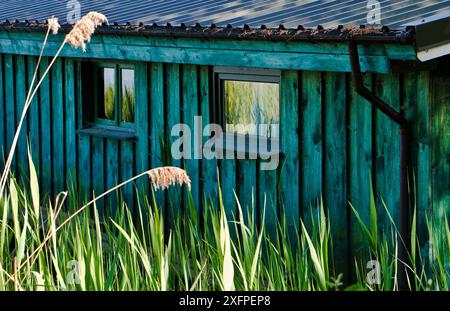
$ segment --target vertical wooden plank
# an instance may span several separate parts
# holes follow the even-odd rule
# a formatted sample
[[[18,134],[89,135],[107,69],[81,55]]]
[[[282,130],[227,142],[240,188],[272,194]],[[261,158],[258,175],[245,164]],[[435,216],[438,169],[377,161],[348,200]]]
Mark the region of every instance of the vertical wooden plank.
[[[63,93],[63,75],[62,60],[57,58],[51,70],[51,82],[52,92],[51,117],[52,141],[53,187],[54,195],[65,189],[64,188],[65,177],[64,158],[64,117],[63,108],[64,104]]]
[[[14,70],[14,60],[12,55],[6,54],[4,57],[4,86],[5,114],[6,136],[6,141],[5,162],[7,157],[13,141],[15,133],[15,128],[16,124],[15,121],[14,84],[15,79]],[[14,170],[16,166],[15,167],[16,160],[14,159],[10,167]]]
[[[81,198],[83,202],[87,202],[87,201],[91,196],[92,185],[91,184],[91,148],[90,137],[82,135],[78,136],[78,150],[79,154],[78,155],[79,159],[78,164],[78,177],[79,179],[78,184]]]
[[[257,169],[259,169],[259,180],[257,181],[259,184],[259,191],[258,191],[260,206],[259,205],[260,220],[262,225],[263,215],[265,216],[264,223],[266,231],[272,239],[276,237],[276,227],[278,222],[277,211],[278,204],[277,199],[277,170],[262,170],[261,163]]]
[[[163,88],[164,84],[163,63],[152,63],[150,66],[151,73],[150,90],[151,97],[150,104],[150,151],[151,167],[153,168],[158,167],[163,165],[163,159],[161,146],[161,142],[164,138],[164,90]],[[159,190],[160,191],[155,192],[155,198],[159,207],[164,206],[164,192]]]
[[[433,84],[431,126],[432,144],[432,182],[433,210],[437,224],[443,224],[443,217],[450,215],[450,124],[450,81],[448,78],[448,67],[447,71],[443,70],[438,72],[433,73],[432,83]]]
[[[104,163],[105,159],[104,144],[104,139],[100,137],[92,137],[92,178],[94,195],[98,196],[105,191],[105,178]],[[96,202],[99,212],[103,210],[105,202],[103,199]]]
[[[199,208],[200,204],[199,189],[199,161],[194,159],[194,148],[197,148],[199,143],[198,139],[194,134],[194,119],[198,114],[198,94],[197,71],[197,67],[194,65],[183,65],[182,89],[183,95],[183,122],[191,131],[191,136],[192,140],[191,145],[191,154],[184,154],[188,159],[185,158],[185,168],[192,182],[191,192],[193,201],[198,213],[200,212]]]
[[[402,112],[407,120],[411,122],[412,126],[410,133],[410,140],[409,144],[410,152],[410,162],[408,165],[408,169],[409,181],[412,186],[415,181],[417,168],[417,158],[419,145],[418,144],[417,114],[418,104],[417,91],[418,73],[414,72],[408,72],[410,73],[405,73],[400,76],[401,88],[401,106]],[[418,189],[412,187],[411,202],[412,206],[415,206],[414,195]]]
[[[180,68],[178,64],[168,64],[166,68],[166,96],[167,102],[166,106],[167,112],[167,134],[166,141],[168,141],[167,147],[170,157],[171,165],[178,167],[181,167],[181,160],[173,159],[170,150],[173,143],[177,138],[171,136],[172,128],[176,125],[181,123],[180,114],[181,109],[180,104]],[[168,196],[168,204],[167,217],[170,225],[178,213],[180,209],[181,188],[177,186],[169,189]]]
[[[431,220],[433,206],[431,198],[431,142],[430,129],[431,89],[430,72],[422,72],[418,74],[417,81],[417,113],[415,125],[418,146],[417,155],[417,203],[418,217],[419,241],[426,241],[428,237],[428,232],[426,226],[426,219],[427,215]]]
[[[25,58],[22,54],[15,57],[15,80],[16,86],[15,90],[16,96],[16,126],[18,126],[25,104],[26,96],[26,69]],[[26,116],[22,125],[17,146],[17,153],[16,153],[18,164],[19,172],[19,176],[16,176],[20,179],[22,179],[29,174],[27,174],[28,169],[27,150],[27,135],[28,131],[27,120]]]
[[[38,96],[39,98],[39,93],[38,92],[33,99],[30,104],[28,115],[29,123],[29,135],[30,147],[34,165],[38,176],[41,176],[40,169],[40,111]],[[29,56],[27,59],[28,90],[30,87],[31,81],[32,81],[37,61],[35,57]],[[35,86],[38,81],[38,77],[37,76],[35,80]]]
[[[85,203],[91,195],[91,142],[88,136],[79,135],[76,140],[77,144],[77,154],[78,160],[77,164],[78,192],[79,190],[80,199]],[[83,96],[83,87],[81,82],[82,76],[82,67],[80,62],[76,62],[76,75],[77,79],[76,84],[76,90],[77,106],[76,104],[77,121],[76,123],[77,129],[81,129],[83,126],[83,104],[82,100]]]
[[[424,218],[422,219],[418,217],[417,222],[418,226],[417,231],[417,236],[420,242],[420,245],[425,245],[427,241],[423,237],[421,234],[426,233],[421,229],[426,229],[425,225],[425,217],[418,205],[418,196],[419,192],[417,175],[419,167],[418,166],[418,158],[420,146],[419,140],[419,134],[420,130],[418,124],[419,119],[417,114],[418,112],[418,78],[419,74],[416,72],[403,73],[400,77],[401,86],[401,108],[404,115],[411,125],[409,145],[409,154],[410,152],[408,167],[408,179],[410,187],[410,198],[411,214],[414,208],[417,208],[417,216],[422,215]],[[424,194],[421,190],[420,195]],[[427,92],[426,89],[421,91]]]
[[[135,65],[136,93],[136,105],[135,109],[136,121],[135,128],[137,136],[136,155],[136,169],[138,174],[143,172],[149,169],[149,123],[148,100],[147,65],[146,63],[140,63]],[[140,192],[146,193],[149,188],[148,179],[140,179],[137,183]]]
[[[350,83],[349,90],[349,166],[349,200],[352,205],[358,212],[362,220],[367,224],[369,223],[370,197],[370,190],[372,166],[372,105],[362,97],[357,94],[349,77],[348,82]],[[368,248],[360,225],[352,210],[349,210],[350,215],[349,219],[350,241],[350,255],[349,262],[353,263],[356,258],[363,258],[367,254]],[[372,77],[366,74],[363,78],[365,86],[370,89],[372,88]],[[355,267],[351,263],[349,267]]]
[[[106,157],[105,155],[106,163],[106,190],[110,189],[117,185],[119,180],[118,178],[119,168],[119,144],[117,140],[107,139],[106,142]],[[117,193],[114,193],[108,196],[106,205],[113,213],[116,208],[117,202]]]
[[[85,91],[83,88],[83,74],[84,76],[82,63],[81,61],[77,61],[74,63],[75,67],[75,90],[76,100],[75,104],[76,118],[76,129],[78,130],[83,128],[84,126],[83,113],[83,92]]]
[[[64,110],[65,130],[65,142],[66,146],[65,151],[65,162],[67,183],[72,184],[77,180],[76,171],[76,117],[75,102],[76,98],[75,93],[75,65],[73,60],[67,59],[64,63],[64,70],[65,96],[64,100],[65,104]]]
[[[237,184],[238,194],[240,205],[242,209],[244,220],[246,222],[253,218],[256,211],[256,196],[258,195],[257,191],[256,168],[256,160],[237,160],[237,167],[238,173]]]
[[[134,173],[134,159],[133,155],[134,151],[134,146],[132,142],[122,141],[120,144],[120,167],[121,181],[127,180],[133,177]],[[123,198],[129,208],[133,210],[134,204],[134,192],[132,184],[128,184],[122,188]]]
[[[322,134],[322,84],[320,72],[302,72],[302,89],[303,97],[302,104],[302,157],[301,155],[302,179],[301,193],[302,201],[302,217],[304,218],[305,224],[309,224],[311,215],[311,209],[317,212],[322,193]],[[317,214],[313,213],[314,217]]]
[[[346,108],[347,97],[346,90],[346,79],[345,74],[337,73],[324,73],[325,87],[325,124],[324,143],[325,155],[324,168],[325,176],[323,193],[324,197],[324,204],[328,211],[330,219],[331,234],[335,242],[333,246],[333,255],[335,259],[335,263],[336,275],[343,272],[345,279],[348,275],[347,270],[348,257],[347,212],[347,170],[346,155],[347,148],[346,133],[347,129]]]
[[[378,194],[377,198],[378,214],[379,223],[386,229],[389,224],[389,220],[381,203],[382,198],[398,227],[399,223],[399,208],[400,198],[399,194],[400,180],[400,153],[399,128],[396,124],[380,111],[375,111],[376,123],[375,131],[376,139],[376,189]],[[392,74],[388,75],[376,75],[376,91],[378,96],[396,110],[400,111],[400,87],[398,74]]]
[[[236,208],[236,203],[235,192],[238,192],[237,188],[236,173],[236,161],[233,159],[224,159],[220,161],[220,175],[222,195],[223,203],[227,219],[230,221],[231,220],[237,219],[238,216]]]
[[[299,84],[297,71],[283,71],[282,75],[280,88],[281,100],[280,114],[281,126],[280,132],[281,136],[281,149],[285,156],[281,175],[281,193],[285,217],[291,234],[295,234],[295,231],[299,229],[300,211],[299,198],[299,189],[300,185],[299,174],[300,167],[299,158],[299,113],[298,109],[299,103]]]
[[[41,176],[42,188],[43,192],[51,193],[52,180],[51,149],[51,128],[52,120],[51,115],[50,94],[50,79],[48,75],[47,75],[41,84],[39,93],[40,97],[41,118],[41,122],[40,126],[41,130]],[[48,66],[49,61],[47,57],[43,57],[41,63],[39,70],[41,78],[44,72]]]
[[[4,77],[3,64],[3,54],[0,54],[0,170],[3,170],[6,156],[5,154],[6,150],[5,145],[5,129],[6,125],[5,114],[5,97],[3,88],[4,82],[3,75]]]
[[[217,160],[215,159],[207,160],[209,159],[202,159],[202,168],[201,179],[203,194],[202,201],[211,201],[215,204],[217,204]],[[206,66],[202,66],[199,71],[200,75],[200,92],[201,112],[203,127],[204,127],[211,123],[211,118],[212,114],[211,109],[211,88],[209,72],[209,68]],[[210,138],[205,136],[203,139],[203,146]]]

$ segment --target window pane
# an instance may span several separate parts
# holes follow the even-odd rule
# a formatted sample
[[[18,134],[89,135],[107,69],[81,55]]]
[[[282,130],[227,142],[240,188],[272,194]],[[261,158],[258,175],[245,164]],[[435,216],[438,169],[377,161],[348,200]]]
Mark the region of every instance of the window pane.
[[[275,133],[271,134],[270,125],[275,124],[279,124],[279,84],[275,83],[249,82],[241,81],[224,81],[225,114],[226,114],[227,131],[236,132],[240,134],[245,134],[258,135],[270,137],[278,135]],[[264,124],[268,125],[266,132],[258,133],[257,129],[259,124]]]
[[[134,70],[130,69],[121,69],[122,81],[122,118],[121,122],[134,122],[135,95],[134,74]]]
[[[100,68],[98,76],[99,79],[98,84],[98,94],[99,98],[98,105],[98,118],[111,120],[115,120],[115,69],[111,68]]]

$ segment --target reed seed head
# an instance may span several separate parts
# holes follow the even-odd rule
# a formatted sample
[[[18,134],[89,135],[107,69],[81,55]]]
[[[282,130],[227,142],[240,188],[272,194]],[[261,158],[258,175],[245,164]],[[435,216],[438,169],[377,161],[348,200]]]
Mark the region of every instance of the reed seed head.
[[[92,34],[94,33],[96,28],[104,23],[108,23],[107,17],[100,13],[96,12],[90,12],[84,16],[76,23],[74,27],[66,37],[66,41],[74,48],[80,47],[85,53],[86,49],[86,42],[89,43],[91,39]]]
[[[58,18],[54,17],[48,19],[48,27],[50,31],[51,31],[53,35],[56,35],[61,27],[58,21]]]
[[[190,191],[191,187],[191,181],[185,170],[175,167],[160,167],[148,171],[148,175],[151,182],[155,190],[161,189],[162,190],[168,189],[171,186],[177,185],[183,186],[181,185],[186,185]]]

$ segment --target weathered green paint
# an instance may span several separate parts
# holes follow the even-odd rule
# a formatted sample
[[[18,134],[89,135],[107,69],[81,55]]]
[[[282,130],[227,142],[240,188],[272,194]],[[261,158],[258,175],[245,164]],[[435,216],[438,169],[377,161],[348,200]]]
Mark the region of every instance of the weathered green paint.
[[[408,120],[412,120],[412,124],[410,132],[411,138],[409,146],[410,150],[410,162],[408,166],[408,175],[410,184],[411,194],[410,193],[411,206],[416,207],[418,217],[417,219],[419,224],[417,234],[421,246],[426,243],[425,209],[420,205],[416,195],[419,189],[418,177],[418,171],[420,158],[419,156],[421,147],[419,143],[413,143],[419,141],[420,131],[418,112],[419,111],[418,84],[419,74],[416,72],[407,72],[409,73],[404,73],[400,80],[403,85],[401,89],[401,97],[403,100],[402,110],[405,116]],[[420,91],[426,93],[426,88]]]
[[[236,204],[235,193],[237,196],[236,171],[236,161],[233,159],[225,159],[220,161],[220,183],[222,191],[222,199],[227,219],[232,220],[237,217],[237,213]]]
[[[315,211],[322,196],[329,213],[332,233],[335,237],[334,252],[338,262],[337,271],[345,271],[349,262],[364,249],[363,235],[346,201],[351,201],[365,222],[369,221],[369,193],[371,175],[378,195],[383,197],[397,222],[399,182],[398,127],[374,109],[353,90],[350,76],[342,73],[350,70],[346,44],[313,44],[305,42],[273,42],[238,40],[167,39],[146,37],[94,36],[86,54],[67,46],[42,86],[30,108],[27,125],[33,155],[44,192],[63,190],[72,176],[78,180],[78,190],[87,198],[152,167],[167,164],[186,168],[192,180],[192,198],[201,212],[206,198],[217,202],[217,164],[220,169],[220,179],[225,210],[229,219],[236,215],[235,190],[245,212],[255,213],[257,221],[261,221],[264,206],[266,229],[273,237],[278,214],[286,213],[290,232],[294,233],[302,217],[308,224],[311,208]],[[281,139],[282,164],[276,172],[260,170],[261,160],[177,160],[169,158],[171,144],[177,137],[170,136],[173,125],[186,122],[194,135],[194,116],[202,115],[204,125],[216,121],[219,110],[212,71],[214,65],[272,68],[282,69],[280,87]],[[432,210],[439,217],[449,204],[448,181],[450,174],[448,159],[448,74],[430,71],[404,74],[365,75],[365,83],[396,109],[403,109],[406,117],[414,123],[410,165],[416,179],[419,237],[424,235],[425,215]],[[83,101],[81,77],[83,61],[90,58],[135,61],[136,95],[135,125],[126,132],[110,132],[106,135],[97,135],[83,124],[83,108],[93,104]],[[11,144],[22,103],[41,47],[41,35],[0,32],[0,99],[0,148],[7,147]],[[410,45],[373,45],[360,47],[362,68],[378,73],[389,73],[389,60],[415,60],[414,50]],[[158,203],[166,208],[165,216],[170,224],[186,200],[179,188],[173,188],[166,193],[158,192]],[[130,208],[135,207],[134,185],[139,191],[149,193],[148,180],[144,179],[123,188],[122,192]],[[61,37],[50,37],[46,55],[53,54]],[[209,137],[193,137],[192,151]],[[17,160],[23,167],[26,159],[22,143]],[[50,61],[45,56],[39,70],[41,76]],[[387,225],[383,210],[378,202],[381,225]],[[116,200],[113,195],[106,200]]]
[[[104,138],[114,140],[123,140],[134,141],[137,139],[135,131],[133,129],[125,128],[107,128],[100,126],[95,126],[91,127],[88,127],[80,129],[75,134],[81,135]]]
[[[418,212],[419,237],[421,241],[426,241],[428,234],[425,222],[426,220],[426,216],[431,216],[432,212],[431,177],[431,152],[430,113],[431,107],[430,103],[432,90],[431,89],[430,72],[422,72],[418,74],[417,87],[417,110],[415,126],[417,133],[417,144],[418,148],[417,152],[417,167],[416,171],[417,187],[417,192],[416,196]]]
[[[64,190],[65,186],[64,165],[64,130],[63,97],[63,80],[62,61],[61,59],[57,59],[52,68],[51,73],[51,79],[52,95],[51,99],[52,103],[51,108],[51,124],[52,148],[53,188],[54,194]],[[61,103],[59,104],[53,104],[55,103]]]
[[[399,192],[400,176],[400,149],[399,126],[380,111],[375,111],[375,117],[376,121],[375,126],[376,165],[375,184],[375,189],[378,194],[377,199],[377,207],[379,226],[387,229],[390,222],[382,202],[384,201],[391,215],[396,221],[397,228],[399,225],[399,210],[400,196]],[[396,110],[400,112],[400,92],[399,77],[396,73],[395,75],[377,75],[375,79],[375,91],[379,97]]]
[[[41,179],[42,185],[42,189],[46,189],[50,192],[52,188],[52,167],[51,163],[52,159],[51,148],[51,126],[52,122],[51,111],[51,98],[50,81],[49,76],[46,76],[41,85],[39,94],[40,96],[40,106],[41,110],[40,113],[41,120],[40,124],[41,130],[41,135],[40,139],[41,143],[41,170],[42,174]],[[43,74],[50,63],[48,58],[43,58],[39,69],[40,77],[43,77]],[[81,179],[83,180],[90,181],[90,177],[87,179]]]
[[[324,184],[323,195],[324,203],[328,210],[331,224],[331,233],[335,238],[333,253],[337,255],[335,269],[347,276],[347,268],[348,232],[347,219],[348,215],[347,202],[347,165],[346,152],[347,148],[346,133],[346,105],[347,101],[346,84],[346,74],[326,73],[324,77],[325,85],[324,94],[325,92],[324,113],[325,117],[324,124],[324,174]]]
[[[98,35],[92,37],[91,44],[119,45],[126,45],[152,47],[165,47],[196,48],[216,50],[244,50],[279,52],[302,53],[309,53],[348,54],[348,48],[346,42],[338,43],[327,42],[310,44],[310,42],[292,41],[284,41],[246,40],[214,39],[215,40],[188,38],[179,38],[175,39],[171,38],[144,36]],[[416,60],[415,48],[411,45],[390,43],[392,44],[372,43],[364,45],[359,45],[359,54],[364,55],[383,56],[388,55],[391,59],[404,60]],[[42,43],[45,34],[17,32],[0,32],[0,39],[36,41]],[[60,44],[64,40],[64,35],[56,35],[48,38],[48,42]]]
[[[254,214],[257,210],[256,199],[257,193],[258,195],[257,189],[256,168],[257,170],[256,160],[237,160],[237,169],[238,173],[237,178],[237,184],[240,186],[237,188],[238,196],[242,211],[245,222],[249,221],[249,216],[251,220]]]
[[[259,170],[259,177],[257,181],[259,186],[259,194],[257,192],[256,195],[259,195],[259,209],[258,214],[259,214],[261,223],[262,223],[264,215],[264,223],[266,228],[266,232],[272,237],[276,237],[276,229],[278,217],[277,215],[278,209],[277,181],[277,170],[264,170],[261,168],[261,164],[259,161],[259,167],[256,168]]]
[[[167,112],[166,131],[166,139],[169,143],[165,146],[166,152],[170,155],[172,143],[174,142],[176,138],[172,137],[171,133],[173,126],[181,123],[180,88],[180,66],[177,64],[168,64],[166,68],[166,99],[167,103],[166,108]],[[179,199],[181,196],[181,190],[179,186],[171,188],[168,193],[168,219],[174,219],[174,216],[180,211],[180,204]],[[181,161],[170,158],[171,162],[170,164],[177,167],[181,167]]]
[[[79,155],[78,168],[80,191],[82,198],[89,198],[91,195],[91,159],[90,155],[91,153],[90,138],[86,136],[78,136],[78,151]]]
[[[163,85],[164,87],[163,65],[160,63],[155,63],[150,65],[150,76],[151,78],[149,82],[150,90],[150,150],[149,150],[152,168],[161,166],[163,165],[163,161],[161,145],[161,141],[164,137],[164,92]],[[160,206],[164,206],[164,193],[158,190],[155,194],[157,203]]]
[[[91,196],[91,167],[90,169],[91,161],[91,154],[90,137],[86,136],[78,135],[77,138],[77,147],[78,165],[77,169],[78,185],[79,193],[83,199],[90,198]],[[80,99],[82,98],[83,90],[81,81],[76,81],[76,91],[78,102],[76,109],[77,117],[76,129],[78,130],[82,128],[83,124],[82,125],[83,116],[82,103]],[[81,63],[77,61],[76,68],[76,76],[79,80],[82,74],[81,69]]]
[[[432,166],[432,182],[433,186],[432,194],[434,206],[434,214],[437,222],[442,224],[442,218],[450,213],[450,99],[450,79],[448,78],[449,66],[447,65],[446,71],[440,71],[435,73],[433,77],[433,86],[434,90],[431,109],[432,149],[432,156],[431,160]]]
[[[280,129],[281,140],[280,145],[283,152],[281,180],[281,192],[283,213],[285,214],[291,231],[297,226],[300,218],[300,200],[299,193],[300,185],[299,174],[300,166],[299,153],[300,149],[299,140],[299,133],[300,129],[299,118],[300,112],[298,111],[299,103],[299,85],[298,72],[294,71],[286,71],[282,73],[280,91],[281,96],[280,111],[281,120]]]
[[[302,77],[301,126],[301,166],[302,176],[301,189],[302,215],[306,224],[309,225],[309,220],[311,216],[317,215],[314,211],[318,210],[322,193],[322,175],[323,171],[322,162],[323,135],[322,130],[322,98],[323,94],[322,85],[322,77],[320,72],[303,72]]]
[[[185,124],[191,132],[191,147],[190,145],[191,154],[184,153],[189,158],[185,160],[184,166],[190,177],[193,184],[199,185],[200,174],[199,173],[199,165],[198,161],[192,159],[195,150],[194,149],[199,147],[201,140],[194,135],[194,117],[198,116],[198,82],[197,67],[190,65],[184,65],[182,72],[182,100],[183,124]],[[198,186],[191,189],[192,197],[197,208],[199,208],[200,196]],[[185,198],[188,199],[189,195]],[[187,142],[185,142],[186,146]]]
[[[136,154],[140,156],[136,158],[136,171],[140,173],[149,170],[149,123],[148,91],[147,64],[143,63],[135,65],[135,89],[136,103],[142,103],[135,106],[135,122],[139,125],[135,127],[136,134],[138,138],[136,146]],[[136,183],[141,186],[140,190],[146,191],[151,188],[147,180],[140,180]]]
[[[331,44],[313,45],[302,43],[293,51],[284,49],[277,45],[272,45],[265,42],[266,48],[257,42],[248,42],[241,44],[235,40],[236,49],[231,49],[226,45],[218,44],[212,48],[206,48],[197,40],[198,44],[194,44],[183,46],[168,42],[161,43],[161,40],[155,39],[144,45],[137,39],[127,39],[126,45],[120,40],[114,40],[114,36],[102,36],[110,39],[107,43],[96,41],[91,42],[86,53],[74,49],[67,45],[61,52],[61,56],[65,57],[84,58],[113,59],[135,61],[160,62],[201,65],[206,64],[220,66],[240,66],[282,69],[347,72],[351,71],[345,42],[336,47]],[[376,48],[367,55],[362,54],[360,58],[362,71],[385,73],[390,72],[389,59],[415,60],[414,49],[410,46],[403,46],[395,45],[395,49],[390,50],[390,53],[383,52],[383,47]],[[0,53],[39,55],[42,41],[36,41],[36,37],[32,37],[17,33],[11,33],[0,37]],[[62,41],[53,41],[61,37],[57,37],[49,41],[44,52],[46,56],[54,55],[59,48]],[[404,51],[403,57],[399,51]],[[255,50],[253,46],[260,48]]]
[[[5,127],[6,125],[4,121],[5,119],[5,110],[4,112],[5,104],[5,99],[3,86],[4,82],[3,73],[3,55],[0,54],[0,167],[4,165],[5,160],[6,156],[5,153]]]
[[[105,168],[106,172],[106,189],[111,189],[119,183],[119,141],[110,139],[106,141],[106,163]],[[114,193],[107,198],[107,202],[110,202],[106,206],[113,208],[117,205],[116,194]]]
[[[4,55],[4,75],[5,79],[4,84],[5,115],[6,133],[6,146],[8,151],[10,150],[14,138],[16,125],[15,118],[14,87],[14,83],[15,79],[13,79],[14,75],[14,61],[12,55]],[[15,168],[15,158],[11,165],[12,168]],[[8,153],[6,151],[6,156]]]
[[[39,92],[33,99],[30,104],[28,115],[29,123],[29,130],[28,137],[29,135],[30,148],[33,160],[37,174],[41,177],[40,168],[40,127],[40,115]],[[27,87],[28,85],[27,91],[29,90],[34,74],[37,63],[37,59],[34,57],[28,57],[27,60]],[[38,77],[35,78],[34,86],[38,81]],[[72,117],[75,118],[75,116]]]
[[[16,126],[18,125],[25,105],[26,97],[26,70],[25,57],[22,55],[17,55],[15,58],[15,107]],[[27,162],[27,142],[28,122],[26,116],[22,125],[17,146],[17,161],[20,175],[24,178],[27,176],[27,171],[28,167]]]
[[[122,181],[127,180],[133,177],[136,173],[134,169],[135,165],[134,158],[134,144],[130,142],[122,141],[120,144],[120,164],[121,175]],[[131,210],[134,205],[134,195],[133,184],[127,184],[122,190],[123,196],[128,205]]]
[[[66,174],[66,183],[73,183],[76,179],[76,157],[77,153],[76,146],[76,135],[74,131],[76,128],[76,116],[77,118],[75,103],[76,100],[75,73],[76,68],[73,60],[68,59],[64,61],[64,119],[64,130],[65,152],[65,161],[64,166]]]
[[[210,84],[209,66],[202,66],[199,70],[199,91],[200,105],[203,127],[210,124],[213,119],[213,113],[211,108],[213,104],[211,99],[212,81]],[[217,204],[217,162],[215,158],[210,160],[201,162],[201,177],[202,193],[202,201],[209,200]],[[203,144],[203,147],[210,138],[204,135],[202,140]],[[200,131],[203,131],[203,128],[199,128]]]
[[[91,170],[92,177],[93,189],[92,190],[95,196],[99,196],[101,194],[105,191],[105,158],[104,154],[105,150],[104,142],[103,138],[93,137],[92,140],[92,165]],[[101,199],[96,202],[96,204],[99,209],[103,209],[105,205],[105,199]]]
[[[373,109],[371,104],[363,98],[357,94],[351,83],[349,89],[349,147],[348,151],[349,165],[349,171],[348,175],[349,181],[349,202],[357,211],[363,221],[368,224],[370,219],[369,215],[370,207],[370,192],[373,164],[372,153],[374,142],[372,141],[373,125],[372,121]],[[364,234],[353,212],[350,210],[349,220],[350,242],[350,256],[349,260],[353,261],[356,258],[361,258],[361,256],[367,249],[367,244],[364,239]],[[372,89],[372,75],[365,75],[363,79],[366,87]]]

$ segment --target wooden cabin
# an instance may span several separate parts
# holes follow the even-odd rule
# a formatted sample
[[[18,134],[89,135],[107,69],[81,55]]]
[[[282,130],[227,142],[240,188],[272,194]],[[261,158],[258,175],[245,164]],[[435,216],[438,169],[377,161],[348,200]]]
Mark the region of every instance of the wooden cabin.
[[[400,222],[401,180],[402,163],[406,165],[411,205],[417,207],[421,240],[426,236],[425,215],[441,216],[450,211],[450,44],[448,1],[428,1],[419,8],[414,1],[406,1],[400,10],[389,2],[380,8],[367,6],[368,1],[354,1],[346,6],[330,1],[222,1],[215,5],[208,1],[149,2],[136,8],[125,1],[109,1],[108,5],[81,1],[70,1],[73,5],[66,7],[58,1],[21,1],[19,5],[0,11],[0,148],[3,159],[10,146],[47,28],[45,19],[55,14],[63,25],[58,35],[50,36],[39,71],[43,73],[76,18],[93,9],[108,16],[110,23],[98,29],[84,52],[66,45],[32,102],[13,163],[17,178],[26,180],[28,175],[27,144],[28,139],[43,193],[54,195],[74,184],[85,197],[98,194],[124,180],[153,167],[171,165],[185,168],[192,181],[192,194],[175,198],[169,193],[155,193],[160,208],[183,209],[190,199],[201,212],[207,201],[217,204],[219,176],[226,213],[236,213],[235,191],[243,209],[261,215],[266,205],[266,222],[272,229],[279,214],[284,213],[292,226],[309,217],[311,209],[316,210],[322,198],[329,215],[340,265],[344,266],[358,249],[362,235],[348,202],[368,221],[371,180],[379,207],[380,227],[389,222],[381,204],[383,199],[396,222]],[[191,148],[184,146],[182,156],[186,149],[201,151],[210,137],[201,135],[205,125],[213,123],[224,126],[226,137],[244,136],[248,150],[237,150],[236,144],[222,148],[228,158],[198,159],[174,157],[171,146],[180,138],[172,133],[175,125],[192,128]],[[401,157],[400,126],[360,94],[353,83],[359,66],[365,89],[408,121],[410,131],[407,157]],[[273,145],[265,156],[278,156],[279,165],[270,171],[260,169],[267,160],[262,159],[251,138],[261,134]],[[261,121],[279,125],[279,131],[260,133],[245,129],[227,130],[226,125],[245,122],[258,125]],[[133,186],[122,190],[128,203],[134,204]],[[194,134],[195,117],[202,117],[200,135]],[[150,191],[145,182],[135,184],[137,191]],[[378,21],[386,27],[366,24]]]

